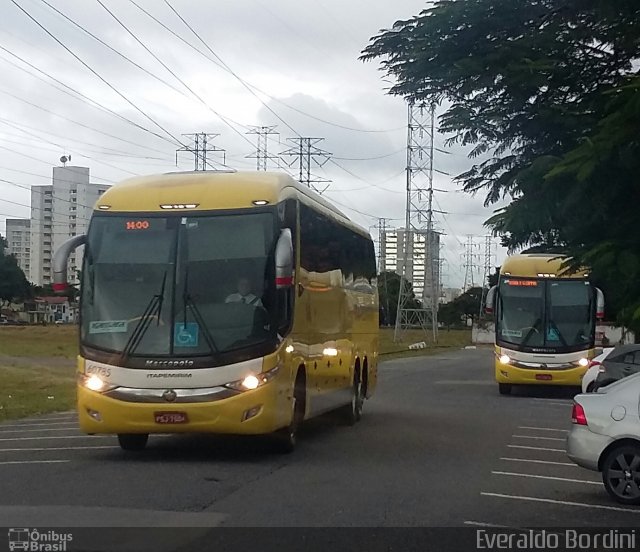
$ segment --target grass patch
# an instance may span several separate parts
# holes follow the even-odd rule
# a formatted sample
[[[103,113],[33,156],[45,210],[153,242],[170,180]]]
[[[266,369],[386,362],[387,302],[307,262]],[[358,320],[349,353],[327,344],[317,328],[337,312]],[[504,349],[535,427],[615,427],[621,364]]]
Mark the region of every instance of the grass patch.
[[[394,328],[381,328],[379,336],[379,349],[382,360],[401,357],[420,356],[432,354],[453,348],[462,348],[471,344],[471,330],[442,330],[438,332],[438,342],[434,344],[431,332],[426,333],[421,330],[408,330],[403,333],[403,342],[394,343]],[[427,348],[421,349],[413,350],[407,349],[409,345],[414,343],[426,341]]]
[[[0,380],[2,384],[0,391],[0,421],[53,412],[72,410],[75,405],[75,367],[72,361],[66,366],[45,366],[30,364],[0,366]]]
[[[0,355],[16,357],[49,357],[74,358],[78,352],[78,327],[74,325],[50,325],[46,326],[12,326],[0,327]]]

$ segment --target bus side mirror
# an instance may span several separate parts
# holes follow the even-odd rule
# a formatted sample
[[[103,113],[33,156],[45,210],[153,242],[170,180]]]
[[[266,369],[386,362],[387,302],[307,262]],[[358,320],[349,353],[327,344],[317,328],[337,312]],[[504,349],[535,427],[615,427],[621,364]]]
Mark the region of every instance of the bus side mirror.
[[[603,292],[599,288],[595,288],[596,292],[596,319],[600,320],[604,319],[605,309],[605,301]]]
[[[291,230],[287,228],[282,229],[275,248],[275,281],[277,289],[282,289],[289,288],[293,285],[294,275],[293,248]]]
[[[488,314],[493,315],[494,311],[495,295],[497,290],[497,286],[492,286],[488,291],[486,296],[485,303],[485,313]]]
[[[67,274],[67,267],[70,254],[78,247],[86,243],[86,235],[79,235],[71,238],[66,241],[55,251],[53,259],[53,290],[57,293],[63,293],[68,289]]]

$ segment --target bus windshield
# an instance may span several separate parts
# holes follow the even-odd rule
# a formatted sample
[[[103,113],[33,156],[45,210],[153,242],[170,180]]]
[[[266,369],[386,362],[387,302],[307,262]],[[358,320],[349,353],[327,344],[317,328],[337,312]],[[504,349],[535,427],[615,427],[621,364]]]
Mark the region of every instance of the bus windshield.
[[[269,305],[273,303],[273,256],[275,220],[270,212],[185,216],[94,216],[88,235],[82,277],[81,334],[83,345],[133,356],[187,356],[210,355],[256,344],[275,337]]]
[[[504,278],[500,282],[498,300],[497,325],[496,329],[498,341],[524,347],[548,347],[554,349],[588,347],[593,340],[594,330],[594,313],[593,290],[589,283],[582,280],[548,280],[509,278]]]

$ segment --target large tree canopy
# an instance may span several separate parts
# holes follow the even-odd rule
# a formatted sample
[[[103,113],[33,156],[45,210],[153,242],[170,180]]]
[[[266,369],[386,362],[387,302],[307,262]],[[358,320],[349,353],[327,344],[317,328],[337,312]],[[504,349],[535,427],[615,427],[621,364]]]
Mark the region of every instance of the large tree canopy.
[[[472,146],[471,155],[477,163],[456,178],[469,193],[485,190],[487,206],[506,196],[513,201],[488,222],[511,250],[538,245],[571,255],[579,262],[591,264],[597,278],[617,285],[610,299],[621,308],[626,322],[640,319],[640,235],[636,224],[640,193],[640,3],[636,0],[441,0],[410,20],[396,22],[392,29],[380,32],[363,52],[363,59],[381,58],[383,69],[397,81],[391,92],[419,102],[442,103],[445,111],[440,118],[440,131],[452,134],[448,142]]]

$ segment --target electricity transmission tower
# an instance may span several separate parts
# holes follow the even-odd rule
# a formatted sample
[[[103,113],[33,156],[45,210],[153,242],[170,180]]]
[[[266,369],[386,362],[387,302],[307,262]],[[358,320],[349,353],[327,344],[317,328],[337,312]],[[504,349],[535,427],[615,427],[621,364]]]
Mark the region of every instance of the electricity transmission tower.
[[[283,156],[293,157],[291,163],[287,163],[289,167],[298,166],[299,172],[298,180],[305,185],[319,193],[323,193],[328,188],[328,184],[324,189],[320,190],[314,184],[327,183],[331,181],[311,174],[312,163],[321,168],[330,158],[331,153],[316,147],[325,138],[298,137],[300,138],[290,138],[287,140],[295,145],[279,154]]]
[[[408,107],[408,122],[406,184],[406,202],[405,225],[402,242],[402,270],[394,336],[394,341],[401,341],[403,331],[410,328],[422,328],[425,332],[431,327],[434,342],[437,342],[437,316],[439,292],[439,234],[434,231],[433,208],[433,167],[435,106],[411,101]],[[421,308],[415,308],[411,305],[412,295],[411,290],[412,284],[415,290],[422,287]],[[424,275],[420,283],[421,270],[424,269]],[[398,254],[400,254],[400,239],[398,239]],[[399,238],[402,231],[398,231]]]
[[[220,134],[202,133],[193,133],[190,134],[181,135],[191,140],[191,144],[182,147],[176,150],[176,163],[177,165],[178,153],[182,151],[187,151],[194,154],[195,165],[194,168],[195,171],[202,171],[207,170],[208,161],[207,160],[207,153],[212,152],[222,152],[222,165],[225,165],[226,155],[225,150],[208,144]]]
[[[378,285],[382,285],[384,290],[384,303],[381,305],[385,316],[385,324],[387,324],[391,313],[389,299],[389,292],[387,278],[387,272],[390,268],[387,266],[386,243],[386,239],[388,228],[387,223],[392,219],[384,218],[379,218],[377,224],[371,228],[378,229],[378,274],[382,279],[382,281],[379,280]]]
[[[465,274],[464,278],[463,293],[475,285],[474,280],[474,273],[480,267],[477,263],[478,259],[478,255],[475,251],[479,245],[475,243],[473,235],[467,235],[467,240],[465,244],[465,251],[463,255],[463,259]]]
[[[484,239],[483,273],[481,284],[482,290],[480,304],[479,318],[481,318],[483,312],[485,293],[488,288],[488,278],[490,275],[495,255],[492,251],[493,242],[492,241],[492,236],[485,234]]]
[[[257,150],[252,154],[247,156],[247,158],[255,158],[257,162],[257,170],[267,171],[268,165],[268,161],[271,159],[279,159],[278,155],[268,155],[268,140],[270,135],[280,135],[275,130],[276,126],[254,126],[245,134],[257,135]]]

